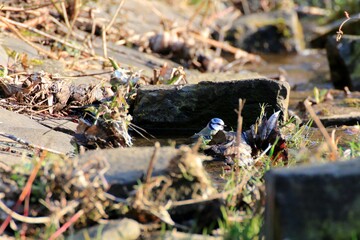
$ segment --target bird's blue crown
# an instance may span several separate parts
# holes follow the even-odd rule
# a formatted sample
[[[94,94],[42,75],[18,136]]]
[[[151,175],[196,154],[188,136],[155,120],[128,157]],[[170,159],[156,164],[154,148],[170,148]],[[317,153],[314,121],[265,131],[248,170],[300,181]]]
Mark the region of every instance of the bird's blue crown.
[[[214,118],[212,119],[211,119],[208,125],[211,130],[220,131],[218,130],[223,130],[225,125],[224,121],[222,119],[218,118]]]

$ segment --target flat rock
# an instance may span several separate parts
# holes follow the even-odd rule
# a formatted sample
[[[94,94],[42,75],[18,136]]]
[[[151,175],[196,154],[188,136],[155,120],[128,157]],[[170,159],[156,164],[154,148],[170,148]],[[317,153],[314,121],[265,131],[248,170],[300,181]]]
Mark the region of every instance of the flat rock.
[[[69,154],[74,151],[74,147],[71,143],[72,136],[64,133],[55,131],[40,124],[36,121],[26,116],[0,108],[0,132],[13,135],[35,145],[48,148],[65,154]],[[0,153],[0,159],[8,159],[9,156],[8,153]],[[0,142],[9,141],[9,139],[1,137]],[[7,161],[3,161],[7,164],[12,164],[15,162]]]
[[[341,40],[342,41],[337,42],[334,36],[329,38],[326,47],[327,53],[330,69],[331,76],[331,80],[336,88],[340,89],[344,89],[345,86],[349,87],[350,90],[355,91],[360,91],[360,65],[358,60],[360,55],[360,36],[344,35]]]
[[[90,239],[85,236],[89,236],[92,239],[100,239],[123,240],[134,240],[139,238],[141,232],[140,225],[137,221],[127,218],[119,220],[112,220],[105,224],[100,224],[80,231],[75,234],[70,236],[65,239],[68,240],[81,240]]]
[[[350,95],[346,95],[343,91],[337,90],[332,89],[330,92],[334,99],[330,99],[322,101],[317,104],[313,104],[312,107],[319,118],[325,127],[333,126],[337,126],[348,125],[348,126],[355,125],[360,121],[360,92],[353,92],[352,91]],[[299,102],[303,102],[305,98],[314,94],[311,92],[297,92],[293,91],[292,94],[290,104],[292,107],[296,108],[297,113],[306,123],[310,119],[310,115],[305,110],[300,107]]]
[[[266,109],[269,115],[276,111],[280,110],[284,113],[287,112],[290,90],[289,83],[266,79],[252,79],[250,80],[238,80],[218,82],[201,82],[198,84],[191,84],[179,86],[144,86],[139,88],[134,107],[133,116],[135,124],[149,130],[154,129],[168,131],[187,131],[193,133],[205,126],[210,119],[216,117],[222,118],[228,126],[236,128],[237,124],[237,113],[233,110],[238,109],[239,98],[246,99],[245,107],[242,113],[244,120],[244,130],[255,122],[260,113],[260,105],[265,103],[268,107]]]
[[[360,237],[360,222],[358,217],[360,213],[360,158],[342,162],[331,163],[315,166],[304,166],[287,169],[286,168],[271,170],[266,174],[266,218],[265,222],[266,230],[266,239],[355,239]]]
[[[154,149],[153,147],[134,147],[132,148],[128,148],[106,149],[89,151],[84,154],[79,156],[80,163],[90,160],[106,161],[109,165],[109,170],[105,173],[105,177],[109,183],[113,185],[113,187],[124,185],[130,185],[135,183],[145,175],[149,165]],[[170,147],[161,147],[159,151],[158,158],[153,170],[153,175],[158,175],[164,172],[172,158],[178,153],[177,149]]]

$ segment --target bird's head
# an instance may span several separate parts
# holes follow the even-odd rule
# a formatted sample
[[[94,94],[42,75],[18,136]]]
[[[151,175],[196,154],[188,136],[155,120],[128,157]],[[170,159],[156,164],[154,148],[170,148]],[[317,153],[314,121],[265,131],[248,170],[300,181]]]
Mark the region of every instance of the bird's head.
[[[212,131],[216,131],[215,132],[222,130],[224,130],[225,125],[223,120],[219,118],[213,118],[213,120],[212,118],[208,124],[208,128]]]

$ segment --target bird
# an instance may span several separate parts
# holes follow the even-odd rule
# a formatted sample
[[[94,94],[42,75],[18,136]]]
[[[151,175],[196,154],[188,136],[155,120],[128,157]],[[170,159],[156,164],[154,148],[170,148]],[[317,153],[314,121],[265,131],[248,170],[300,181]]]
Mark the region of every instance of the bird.
[[[287,150],[286,143],[279,130],[278,125],[278,120],[280,115],[280,111],[274,113],[268,118],[264,115],[260,116],[256,122],[247,130],[241,133],[240,143],[236,142],[237,133],[233,131],[224,131],[225,124],[221,119],[217,118],[211,119],[207,126],[194,136],[201,137],[205,140],[210,140],[206,142],[207,147],[203,148],[205,154],[212,156],[218,159],[222,159],[229,164],[237,156],[241,156],[238,162],[240,166],[249,166],[253,164],[261,152],[269,150],[269,146],[275,144],[274,149],[274,154],[279,160],[280,158],[284,161],[287,161]]]
[[[201,137],[205,140],[211,140],[212,136],[213,136],[219,131],[223,131],[225,126],[226,126],[223,120],[219,118],[212,118],[208,123],[205,128],[204,128],[199,132],[194,134],[191,138],[197,138]]]

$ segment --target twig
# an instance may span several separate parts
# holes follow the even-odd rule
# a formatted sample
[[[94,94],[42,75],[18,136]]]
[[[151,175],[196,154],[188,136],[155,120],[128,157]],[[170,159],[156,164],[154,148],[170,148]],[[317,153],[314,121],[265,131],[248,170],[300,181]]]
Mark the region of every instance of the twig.
[[[200,137],[199,137],[196,142],[194,146],[192,148],[192,152],[194,153],[198,153],[198,152],[203,141],[202,139],[204,138]]]
[[[116,10],[116,11],[110,22],[105,29],[105,31],[107,31],[111,28],[115,21],[125,1],[126,0],[122,0],[119,4],[117,9]]]
[[[237,111],[238,115],[238,124],[237,128],[236,145],[238,147],[240,147],[241,139],[242,129],[243,117],[241,115],[242,111],[244,107],[245,103],[246,100],[239,99],[239,110]],[[237,156],[238,160],[240,157],[240,151],[238,151]]]
[[[69,76],[66,76],[71,78],[84,77],[92,76],[103,75],[108,74],[114,72],[112,71],[104,71],[106,72],[93,73],[85,74],[81,74]]]
[[[260,57],[260,56],[249,53],[241,49],[237,48],[225,43],[217,41],[213,39],[206,38],[197,33],[193,31],[190,32],[190,33],[196,40],[204,42],[209,44],[217,48],[220,48],[235,55],[235,57],[236,59],[241,58],[246,58],[253,62],[260,63],[265,61]]]
[[[27,39],[13,26],[6,20],[4,19],[7,19],[1,16],[0,17],[0,21],[7,25],[8,28],[13,32],[21,39],[29,45],[36,49],[38,51],[53,59],[59,59],[57,58],[59,57],[54,54],[41,48]]]
[[[160,143],[156,141],[154,151],[152,156],[147,170],[145,183],[147,184],[149,183],[151,179],[154,166],[158,158],[158,155],[160,147]]]
[[[347,19],[343,21],[339,27],[338,32],[337,30],[336,34],[337,32],[336,41],[340,41],[344,33],[343,34],[342,28],[345,23],[352,19],[348,13],[349,12],[344,11],[346,18]]]
[[[26,217],[28,217],[29,213],[29,204],[30,202],[31,188],[26,196],[24,204],[24,211],[23,215]],[[21,234],[21,239],[26,239],[26,232],[28,228],[28,227],[27,223],[22,223],[21,231],[20,236]]]
[[[68,222],[67,222],[61,227],[53,234],[50,236],[49,240],[53,240],[60,236],[63,232],[64,232],[74,223],[84,214],[84,210],[80,209],[76,214],[72,216]]]
[[[52,4],[55,8],[57,12],[61,15],[63,15],[62,11],[57,4],[57,3],[61,3],[62,1],[55,2],[54,0],[50,0]]]
[[[108,58],[107,49],[107,44],[106,33],[105,26],[103,26],[102,29],[102,36],[103,50],[103,54],[105,59]]]
[[[336,158],[338,154],[337,150],[337,146],[335,144],[332,140],[329,134],[326,130],[326,129],[316,114],[314,110],[311,106],[309,99],[307,99],[304,101],[304,105],[306,109],[309,113],[311,117],[314,121],[318,127],[320,131],[324,137],[328,146],[331,151],[331,157],[330,159],[334,161]]]
[[[35,224],[45,224],[50,222],[52,218],[48,217],[30,217],[21,215],[8,208],[1,199],[3,198],[5,194],[3,193],[1,193],[0,198],[0,209],[2,210],[12,218],[19,221],[24,223]]]
[[[123,198],[120,198],[106,192],[105,191],[104,196],[107,198],[113,201],[118,203],[122,203],[127,205],[129,204],[127,200]]]
[[[61,2],[60,4],[62,9],[62,17],[64,18],[65,22],[66,26],[67,25],[69,32],[73,31],[71,30],[71,26],[69,21],[68,16],[66,9],[65,2]],[[69,33],[68,34],[69,36]]]
[[[77,201],[73,201],[69,203],[66,207],[62,208],[59,212],[55,213],[55,218],[58,219],[59,219],[71,211],[72,211],[81,203]]]
[[[12,139],[12,140],[24,145],[25,145],[32,148],[39,149],[41,150],[50,152],[61,155],[65,155],[64,153],[44,147],[33,144],[30,143],[24,140],[13,135],[2,132],[0,132],[0,135],[7,138]]]

